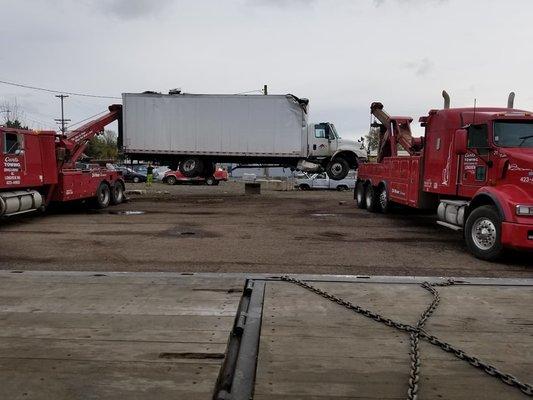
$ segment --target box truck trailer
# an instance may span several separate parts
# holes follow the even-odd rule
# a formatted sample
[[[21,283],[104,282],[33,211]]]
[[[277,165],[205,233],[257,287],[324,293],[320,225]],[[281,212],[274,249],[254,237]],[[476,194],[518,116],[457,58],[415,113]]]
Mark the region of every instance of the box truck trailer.
[[[123,93],[123,116],[120,141],[124,152],[129,158],[156,161],[164,164],[188,177],[204,176],[208,177],[213,174],[216,163],[225,162],[246,165],[280,166],[309,171],[325,170],[331,179],[339,180],[344,178],[350,169],[357,169],[360,160],[366,158],[366,154],[355,141],[341,139],[332,123],[308,123],[308,100],[291,95],[224,95],[202,94],[163,94],[151,93]]]

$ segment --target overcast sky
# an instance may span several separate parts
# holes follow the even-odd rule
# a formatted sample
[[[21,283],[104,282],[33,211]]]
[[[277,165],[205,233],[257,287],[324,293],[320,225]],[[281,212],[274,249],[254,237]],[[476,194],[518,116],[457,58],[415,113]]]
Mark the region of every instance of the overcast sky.
[[[443,104],[440,92],[445,89],[451,94],[452,106],[469,106],[476,97],[479,105],[504,105],[509,90],[517,91],[516,107],[533,110],[533,50],[533,0],[148,0],[0,0],[0,79],[53,89],[120,97],[121,92],[162,91],[178,87],[189,93],[235,93],[259,89],[267,83],[270,93],[290,93],[310,99],[312,121],[333,121],[343,137],[359,136],[368,131],[370,102],[379,100],[391,114],[418,117]],[[0,84],[0,102],[17,100],[32,127],[53,126],[53,118],[59,117],[59,101],[50,94]],[[72,97],[66,100],[66,114],[75,122],[105,109],[114,100]]]

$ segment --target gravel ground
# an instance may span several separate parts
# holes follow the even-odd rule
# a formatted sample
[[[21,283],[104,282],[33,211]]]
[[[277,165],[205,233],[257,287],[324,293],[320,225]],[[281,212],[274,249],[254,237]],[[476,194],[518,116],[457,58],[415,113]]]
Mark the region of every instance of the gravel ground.
[[[127,203],[101,211],[87,210],[83,207],[62,207],[43,216],[33,215],[0,221],[0,268],[24,270],[67,270],[221,272],[305,273],[440,276],[533,277],[533,253],[509,253],[501,263],[491,263],[478,260],[467,253],[460,234],[436,225],[433,215],[404,210],[398,210],[388,215],[374,214],[354,208],[353,192],[319,191],[265,191],[259,196],[244,196],[242,184],[226,183],[216,187],[198,186],[168,186],[157,183],[143,195],[132,195]],[[143,185],[129,184],[128,189],[144,189]],[[141,211],[143,214],[129,214],[122,211]]]

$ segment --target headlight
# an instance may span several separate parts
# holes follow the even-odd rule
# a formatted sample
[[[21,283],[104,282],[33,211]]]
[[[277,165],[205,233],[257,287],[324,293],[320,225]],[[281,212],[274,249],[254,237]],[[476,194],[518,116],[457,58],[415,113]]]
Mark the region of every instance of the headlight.
[[[516,208],[516,214],[518,215],[525,216],[529,215],[533,216],[533,206],[527,205],[517,205]]]

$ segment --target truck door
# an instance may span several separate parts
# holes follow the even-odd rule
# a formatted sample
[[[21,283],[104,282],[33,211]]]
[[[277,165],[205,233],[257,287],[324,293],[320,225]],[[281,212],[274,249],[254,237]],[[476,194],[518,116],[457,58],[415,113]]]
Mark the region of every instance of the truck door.
[[[313,188],[320,189],[325,189],[329,188],[329,179],[325,173],[319,173],[321,174],[317,174],[312,184]]]
[[[465,155],[461,156],[460,167],[458,179],[458,195],[471,196],[481,187],[487,185],[488,167],[490,160],[490,150],[488,138],[488,128],[486,124],[480,124],[478,125],[471,125],[468,129],[468,151]]]
[[[308,131],[309,139],[309,156],[318,157],[325,157],[331,154],[330,151],[330,142],[332,133],[329,124],[325,123],[321,123],[319,124],[311,124]]]
[[[19,186],[21,185],[25,167],[25,163],[23,147],[23,135],[12,131],[2,131],[0,137],[0,150],[2,151],[1,172],[2,179],[0,182],[0,186],[8,188]]]

